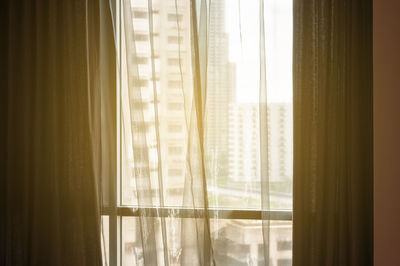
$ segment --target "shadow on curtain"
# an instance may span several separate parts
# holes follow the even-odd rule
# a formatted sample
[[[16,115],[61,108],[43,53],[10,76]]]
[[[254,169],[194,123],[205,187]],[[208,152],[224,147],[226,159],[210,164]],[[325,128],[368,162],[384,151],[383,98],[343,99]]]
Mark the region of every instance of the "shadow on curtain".
[[[372,1],[351,0],[299,0],[294,2],[294,60],[293,64],[294,86],[294,172],[293,265],[373,265],[373,175],[372,72]]]
[[[3,10],[6,29],[4,38],[8,41],[4,50],[7,55],[3,58],[7,70],[2,91],[2,136],[5,141],[2,150],[2,167],[1,202],[0,265],[101,265],[99,180],[100,140],[98,135],[100,126],[99,61],[99,2],[78,0],[74,1],[38,1],[7,1]]]

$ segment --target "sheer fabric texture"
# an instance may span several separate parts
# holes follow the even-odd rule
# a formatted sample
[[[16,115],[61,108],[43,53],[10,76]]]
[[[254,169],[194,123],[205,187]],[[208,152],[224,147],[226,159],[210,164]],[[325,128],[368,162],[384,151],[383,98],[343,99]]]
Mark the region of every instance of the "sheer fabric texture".
[[[280,22],[277,10],[286,14],[281,20],[287,19],[287,25],[291,25],[291,5],[288,0],[282,5],[275,1],[248,1],[200,0],[138,1],[122,0],[120,8],[120,21],[113,20],[120,28],[115,41],[119,55],[117,62],[120,90],[119,94],[120,112],[120,205],[140,209],[139,217],[122,217],[122,264],[130,265],[275,265],[279,257],[271,254],[272,241],[285,234],[286,247],[283,262],[290,264],[291,234],[291,222],[270,221],[265,211],[260,221],[219,219],[217,212],[210,218],[207,210],[220,208],[265,210],[291,208],[291,167],[276,174],[270,183],[270,156],[269,111],[271,102],[276,110],[284,110],[288,122],[291,118],[291,76],[281,77],[275,76],[286,66],[291,66],[291,38],[277,33],[276,29]],[[280,62],[267,47],[277,48],[276,43],[286,38],[289,55]],[[152,207],[163,209],[167,206],[171,210],[166,217],[149,213]],[[183,218],[172,210],[180,209],[195,210],[191,218]],[[269,100],[268,86],[278,88],[283,87],[289,93],[277,93]],[[283,142],[290,140],[292,132],[289,125]],[[267,82],[268,71],[274,78]],[[287,26],[287,35],[291,36],[291,27]],[[271,201],[271,190],[275,197]],[[273,41],[268,40],[268,33]],[[285,161],[291,161],[290,156]],[[266,29],[269,22],[271,27]]]

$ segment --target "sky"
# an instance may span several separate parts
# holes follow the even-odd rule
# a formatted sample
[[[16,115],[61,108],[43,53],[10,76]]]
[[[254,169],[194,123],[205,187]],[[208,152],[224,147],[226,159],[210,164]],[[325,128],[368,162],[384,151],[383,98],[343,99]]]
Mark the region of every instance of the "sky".
[[[259,5],[259,0],[225,0],[225,7],[226,31],[229,36],[229,46],[230,60],[236,63],[236,68],[237,100],[240,102],[258,102],[259,88],[259,22],[260,18]],[[267,73],[267,92],[268,102],[292,102],[292,11],[292,0],[265,0],[264,13],[266,49],[267,54],[266,59]],[[241,32],[242,38],[239,37]]]

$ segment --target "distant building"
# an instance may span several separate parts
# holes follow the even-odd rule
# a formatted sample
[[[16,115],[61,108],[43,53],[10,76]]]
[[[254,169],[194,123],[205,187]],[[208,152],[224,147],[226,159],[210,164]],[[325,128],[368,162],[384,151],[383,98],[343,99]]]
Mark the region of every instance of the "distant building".
[[[261,192],[260,163],[260,146],[259,103],[237,103],[230,104],[229,120],[229,180],[231,180],[225,188],[240,190],[242,195],[241,203],[248,205],[252,201],[256,203],[250,207],[260,207]],[[277,208],[281,207],[286,208],[291,208],[291,188],[293,152],[292,141],[293,136],[292,125],[292,105],[289,103],[268,103],[268,175],[270,186],[270,201],[271,206]],[[223,197],[230,197],[236,194],[228,191]],[[241,197],[237,193],[236,198]]]
[[[230,105],[230,110],[228,119],[229,123],[229,178],[236,182],[241,182],[245,184],[250,182],[259,185],[260,167],[260,151],[259,116],[259,105],[256,103],[235,103]]]
[[[126,56],[136,68],[130,68],[128,75],[138,77],[134,82],[136,86],[141,86],[140,94],[130,98],[126,88],[123,96],[123,101],[131,101],[123,112],[123,120],[130,115],[129,106],[143,116],[143,123],[137,126],[135,120],[130,124],[127,120],[122,129],[126,145],[123,145],[122,204],[137,204],[138,194],[142,193],[140,197],[155,206],[160,204],[158,180],[158,171],[162,170],[163,192],[164,205],[169,206],[182,206],[183,193],[186,165],[186,146],[187,138],[184,91],[187,97],[192,97],[193,85],[191,62],[190,14],[190,1],[178,0],[175,7],[175,0],[163,0],[153,1],[153,8],[152,12],[154,24],[154,65],[155,75],[152,74],[152,56],[150,46],[148,1],[144,0],[130,1],[132,8],[133,29],[132,33],[136,49]],[[139,218],[127,218],[123,220],[122,259],[122,265],[143,265],[143,254],[139,222]],[[179,265],[179,254],[174,258],[173,254],[177,254],[181,251],[180,234],[180,223],[167,225],[167,230],[171,260],[170,266]],[[155,105],[158,109],[158,121],[161,150],[162,168],[158,170],[158,160],[155,115]],[[141,131],[135,136],[143,138],[135,145],[131,144],[130,127],[136,127]],[[134,171],[148,171],[150,175],[150,179],[143,180],[135,179]],[[153,83],[154,79],[156,84],[157,98],[157,103],[154,102]],[[157,237],[161,235],[160,227],[157,223],[154,228]],[[161,248],[155,255],[159,261],[163,260]],[[138,182],[147,185],[142,189],[136,186]],[[141,152],[143,157],[134,159]],[[138,102],[134,97],[141,98]],[[133,147],[133,153],[129,147]]]
[[[227,180],[229,172],[229,161],[228,157],[229,149],[229,141],[228,137],[229,129],[229,107],[235,96],[236,86],[235,64],[229,61],[229,37],[225,29],[225,15],[226,11],[225,0],[213,0],[209,11],[208,38],[207,55],[208,53],[207,64],[206,110],[205,119],[205,140],[207,167],[210,171],[207,175],[213,179],[217,178],[220,181]],[[216,180],[209,180],[212,182]]]
[[[259,179],[259,153],[260,142],[259,107],[258,103],[236,103],[231,105],[229,116],[229,138],[230,142],[229,151],[229,177],[235,181],[250,181]],[[292,174],[292,155],[293,151],[292,142],[293,135],[292,128],[292,107],[290,103],[268,103],[268,144],[269,178],[270,182],[278,182],[290,179]]]
[[[159,204],[158,177],[158,162],[155,117],[155,105],[158,109],[158,121],[161,150],[163,182],[165,205],[181,206],[184,183],[187,130],[186,125],[184,92],[191,96],[193,85],[191,62],[190,17],[190,2],[178,0],[175,8],[175,0],[161,1],[153,1],[154,47],[154,61],[155,75],[152,77],[152,67],[150,43],[148,6],[147,1],[131,1],[135,50],[132,54],[127,56],[138,69],[131,69],[129,75],[138,75],[139,78],[134,82],[141,87],[141,104],[130,101],[134,109],[137,104],[139,110],[143,112],[144,124],[141,129],[146,133],[143,145],[147,145],[148,151],[148,157],[144,158],[143,165],[150,170],[153,204]],[[129,203],[135,202],[137,196],[135,185],[134,174],[124,174],[123,201]],[[142,167],[133,163],[133,154],[126,156],[129,166],[125,171],[133,171],[133,167]],[[154,104],[153,82],[155,78],[158,105]]]
[[[264,248],[267,247],[269,254],[265,257],[269,257],[269,266],[292,266],[292,227],[291,222],[277,221],[271,221],[266,227],[266,243],[269,243],[269,247],[264,245],[264,239],[261,221],[243,220],[229,220],[219,231],[217,236],[214,241],[215,256],[217,265],[226,266],[265,265],[264,260]]]

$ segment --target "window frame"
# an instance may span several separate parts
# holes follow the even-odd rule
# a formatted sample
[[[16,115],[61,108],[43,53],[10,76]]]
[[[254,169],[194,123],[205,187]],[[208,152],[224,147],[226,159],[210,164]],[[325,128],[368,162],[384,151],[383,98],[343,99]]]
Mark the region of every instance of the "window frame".
[[[110,177],[109,183],[111,187],[110,191],[108,207],[102,207],[101,212],[101,217],[108,217],[108,246],[103,248],[108,248],[108,257],[102,256],[108,261],[102,265],[118,266],[122,265],[122,244],[122,218],[127,217],[138,217],[142,216],[149,217],[169,217],[170,213],[174,213],[174,218],[193,218],[206,217],[204,209],[200,208],[168,207],[143,207],[131,205],[122,205],[122,183],[121,158],[122,154],[121,143],[121,92],[120,94],[121,79],[120,75],[121,71],[121,65],[116,63],[116,115],[116,155],[116,169],[115,176]],[[252,209],[230,208],[207,208],[208,217],[218,217],[218,219],[241,220],[251,220],[288,221],[293,221],[293,209],[272,210]],[[111,0],[110,2],[115,20],[115,33],[116,53],[117,61],[121,62],[121,27],[122,19],[121,12],[122,0]],[[104,227],[101,234],[104,238]]]

